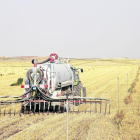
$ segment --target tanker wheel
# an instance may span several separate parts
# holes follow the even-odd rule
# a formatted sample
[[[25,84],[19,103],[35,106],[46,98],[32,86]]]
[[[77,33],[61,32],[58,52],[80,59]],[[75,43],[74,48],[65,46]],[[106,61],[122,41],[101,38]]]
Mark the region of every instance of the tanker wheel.
[[[30,107],[28,106],[26,106],[26,112],[24,107],[25,106],[21,105],[21,111],[20,109],[21,113],[25,114],[29,114],[30,112]],[[34,109],[32,105],[31,107],[31,112],[35,113],[34,112]]]
[[[83,87],[83,97],[86,97],[86,87]],[[86,101],[86,99],[83,99],[83,101]]]
[[[21,109],[20,112],[24,114],[24,107],[25,106],[21,105]]]
[[[29,114],[30,109],[29,111],[29,107],[26,106],[26,112],[25,110],[23,104],[21,107],[21,111],[20,109],[21,113],[25,114]]]
[[[81,98],[81,93],[83,86],[81,82],[80,82],[75,86],[74,87],[74,92],[73,96],[80,96]],[[76,106],[80,105],[78,104],[80,103],[75,103]],[[81,101],[81,100],[80,99],[80,101]]]

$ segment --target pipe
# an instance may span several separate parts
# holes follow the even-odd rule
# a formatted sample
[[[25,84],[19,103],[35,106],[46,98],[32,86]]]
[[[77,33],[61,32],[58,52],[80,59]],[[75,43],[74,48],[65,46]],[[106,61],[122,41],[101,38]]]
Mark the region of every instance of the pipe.
[[[47,62],[50,61],[50,58],[47,59],[42,61],[37,62],[37,64],[42,64]],[[34,58],[32,61],[33,65],[34,64],[34,60],[33,62]]]
[[[33,71],[34,77],[34,86],[36,86],[37,80],[37,60],[35,58],[34,63]]]
[[[54,75],[53,63],[51,63],[51,93],[53,93],[54,89],[54,77],[53,79]]]

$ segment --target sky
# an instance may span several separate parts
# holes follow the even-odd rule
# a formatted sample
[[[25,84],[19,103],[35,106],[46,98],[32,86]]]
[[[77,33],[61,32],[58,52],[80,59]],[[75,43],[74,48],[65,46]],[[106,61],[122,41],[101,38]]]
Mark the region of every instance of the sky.
[[[0,57],[5,55],[10,57],[13,56],[48,56],[52,53],[57,53],[59,57],[80,58],[116,58],[125,57],[129,58],[140,59],[140,0],[11,0],[0,0]]]

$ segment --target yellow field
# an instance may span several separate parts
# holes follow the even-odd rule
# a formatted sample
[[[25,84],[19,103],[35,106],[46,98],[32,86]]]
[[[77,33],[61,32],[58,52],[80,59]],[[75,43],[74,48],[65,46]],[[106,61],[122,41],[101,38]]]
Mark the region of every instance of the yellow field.
[[[93,139],[97,140],[102,139],[107,140],[109,139],[114,140],[125,139],[123,140],[131,139],[135,140],[140,139],[140,91],[139,87],[140,83],[139,66],[140,60],[119,60],[72,60],[70,63],[74,66],[84,69],[84,73],[80,73],[80,78],[84,86],[87,90],[87,97],[100,97],[112,100],[111,101],[111,114],[107,113],[105,116],[104,112],[104,108],[102,108],[102,113],[100,114],[98,105],[97,112],[98,113],[94,113],[95,107],[93,104],[92,109],[92,114],[89,113],[69,114],[69,139],[72,140],[93,140]],[[50,115],[45,114],[35,115],[35,117],[32,113],[31,117],[27,114],[20,117],[19,115],[13,116],[6,115],[6,116],[1,115],[0,120],[0,139],[20,140],[44,140],[66,140],[66,113],[62,114],[56,114],[54,115],[50,113]],[[33,65],[27,61],[10,61],[6,60],[4,61],[0,61],[0,74],[3,74],[0,77],[0,96],[11,95],[19,95],[23,94],[23,89],[20,88],[20,86],[9,86],[13,83],[20,77],[24,78],[26,71]],[[119,78],[119,108],[120,114],[117,114],[118,110],[118,76]],[[130,92],[127,92],[127,73],[128,75],[128,88]],[[126,104],[123,99],[131,103]],[[126,99],[127,95],[131,95],[130,96]]]

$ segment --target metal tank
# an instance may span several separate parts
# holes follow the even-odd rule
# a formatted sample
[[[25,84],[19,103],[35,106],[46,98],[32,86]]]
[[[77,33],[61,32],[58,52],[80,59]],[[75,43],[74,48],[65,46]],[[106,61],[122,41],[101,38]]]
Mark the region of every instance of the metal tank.
[[[52,93],[59,87],[63,87],[67,86],[72,85],[72,81],[73,73],[71,68],[69,64],[70,63],[65,63],[59,60],[56,61],[52,63],[50,61],[45,63],[46,64],[38,64],[36,68],[41,70],[44,75],[43,79],[42,80],[39,84],[39,87],[42,89],[46,88],[44,87],[46,86],[50,94],[54,94]],[[28,77],[28,71],[25,77],[25,89],[26,91],[30,89],[28,88],[34,86],[32,85],[31,84],[30,79]],[[35,77],[34,72],[33,73],[35,67],[32,67],[31,69],[32,71],[31,76],[34,80]],[[36,74],[36,80],[38,80],[39,76],[38,71]]]

